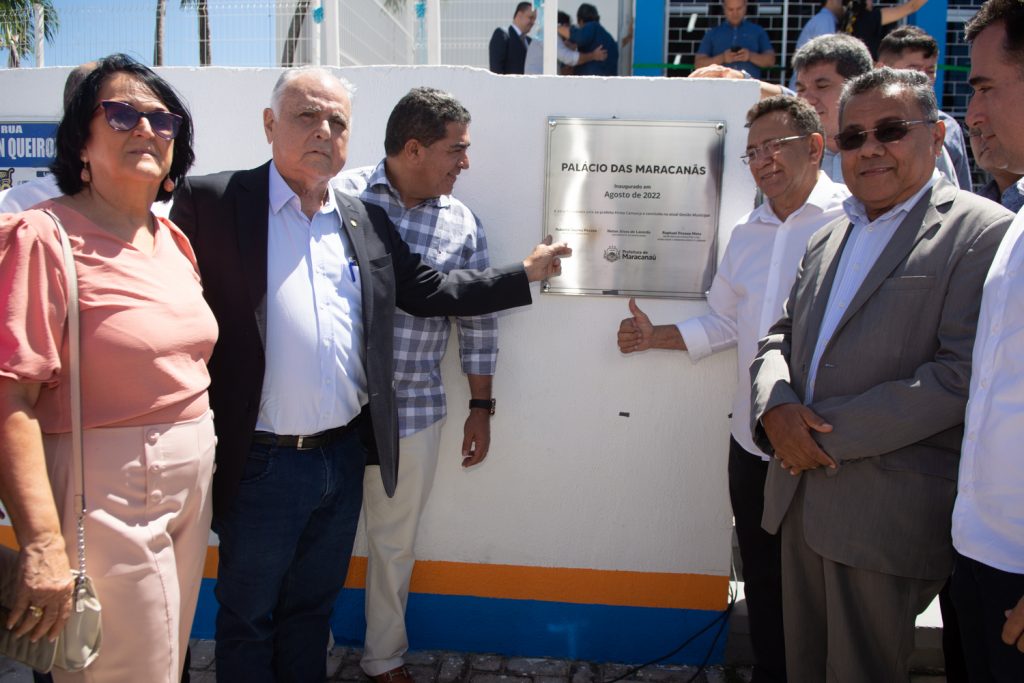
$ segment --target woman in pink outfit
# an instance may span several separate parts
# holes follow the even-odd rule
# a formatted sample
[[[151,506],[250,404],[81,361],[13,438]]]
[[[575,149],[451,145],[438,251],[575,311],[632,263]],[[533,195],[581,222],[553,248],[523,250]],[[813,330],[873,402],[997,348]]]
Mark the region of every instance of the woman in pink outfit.
[[[85,528],[87,566],[102,603],[103,646],[99,657],[82,673],[53,672],[56,681],[178,683],[194,614],[209,532],[215,437],[207,397],[207,364],[217,335],[216,323],[204,300],[194,255],[186,238],[172,223],[151,214],[152,202],[168,198],[194,160],[190,115],[174,90],[148,68],[121,54],[101,59],[72,96],[57,134],[57,157],[52,168],[64,196],[37,206],[57,214],[69,234],[80,289],[85,489],[88,511]],[[0,300],[6,303],[0,331],[0,493],[21,548],[18,595],[8,624],[33,638],[57,636],[70,611],[71,567],[77,565],[75,506],[72,501],[66,282],[58,232],[48,214],[36,209],[0,216]]]

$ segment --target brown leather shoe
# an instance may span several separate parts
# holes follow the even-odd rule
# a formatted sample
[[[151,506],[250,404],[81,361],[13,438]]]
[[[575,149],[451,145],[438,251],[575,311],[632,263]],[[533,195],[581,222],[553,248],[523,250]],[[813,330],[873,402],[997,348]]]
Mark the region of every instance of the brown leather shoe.
[[[414,683],[414,680],[407,668],[403,665],[383,673],[373,676],[372,679],[377,683]]]

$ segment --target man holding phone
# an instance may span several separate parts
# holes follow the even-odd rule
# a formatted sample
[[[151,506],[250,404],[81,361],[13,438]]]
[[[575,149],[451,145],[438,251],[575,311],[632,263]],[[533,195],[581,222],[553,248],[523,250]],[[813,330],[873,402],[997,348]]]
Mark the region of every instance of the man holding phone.
[[[695,67],[699,68],[716,64],[726,66],[743,71],[756,79],[761,78],[763,68],[773,66],[775,62],[775,53],[766,31],[760,26],[745,19],[747,8],[747,0],[723,0],[723,9],[727,21],[706,32],[695,56]]]

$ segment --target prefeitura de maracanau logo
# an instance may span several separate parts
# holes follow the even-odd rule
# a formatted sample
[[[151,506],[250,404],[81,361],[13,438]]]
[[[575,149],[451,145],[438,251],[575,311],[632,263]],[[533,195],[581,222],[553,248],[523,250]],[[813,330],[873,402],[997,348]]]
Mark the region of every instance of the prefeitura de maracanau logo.
[[[603,256],[605,260],[614,263],[621,260],[630,261],[653,261],[657,259],[657,255],[645,250],[630,250],[620,249],[614,246],[609,246],[604,251]]]

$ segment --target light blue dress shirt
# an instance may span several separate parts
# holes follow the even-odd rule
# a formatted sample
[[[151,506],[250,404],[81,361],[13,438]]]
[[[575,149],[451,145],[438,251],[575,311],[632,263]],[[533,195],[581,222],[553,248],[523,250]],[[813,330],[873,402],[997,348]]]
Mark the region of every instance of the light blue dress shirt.
[[[353,250],[341,230],[341,214],[330,191],[320,209],[310,220],[302,213],[299,200],[271,162],[269,177],[266,366],[256,430],[288,435],[309,435],[347,424],[359,414],[368,397],[362,350],[362,300],[361,287]]]
[[[821,169],[833,182],[837,183],[844,184],[844,180],[841,163],[841,153],[837,152],[832,152],[826,147],[823,154],[821,165]]]
[[[847,309],[869,272],[908,213],[941,176],[934,170],[931,178],[912,196],[872,221],[868,219],[866,210],[861,201],[852,196],[843,202],[844,209],[852,225],[832,285],[808,374],[805,403],[809,405],[813,402],[813,391],[819,366],[825,350]]]
[[[823,8],[805,24],[799,35],[794,50],[798,50],[804,45],[812,39],[821,36],[835,33],[837,24],[835,16],[830,9]]]

